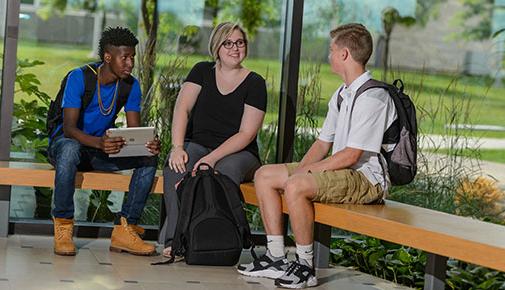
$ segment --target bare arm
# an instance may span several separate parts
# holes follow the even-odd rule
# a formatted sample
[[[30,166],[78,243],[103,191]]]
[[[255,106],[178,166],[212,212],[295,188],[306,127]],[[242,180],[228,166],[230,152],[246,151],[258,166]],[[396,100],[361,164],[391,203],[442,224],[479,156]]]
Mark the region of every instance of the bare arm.
[[[301,167],[312,164],[316,162],[320,161],[327,156],[328,152],[331,147],[333,143],[327,142],[325,142],[319,139],[317,139],[312,145],[306,153],[300,162],[299,167]]]
[[[132,111],[128,111],[127,113],[126,111],[127,127],[139,127],[140,125],[140,113],[138,112]]]
[[[226,156],[244,149],[248,145],[253,141],[261,127],[265,114],[265,112],[252,106],[246,104],[244,107],[244,112],[242,118],[240,127],[238,132],[229,138],[218,147],[195,164],[194,168],[195,170],[202,161],[212,166],[214,166],[216,162]]]
[[[170,168],[177,172],[182,173],[186,171],[185,165],[188,161],[188,156],[183,147],[185,134],[190,114],[195,104],[201,90],[201,86],[190,82],[185,82],[182,86],[179,92],[174,109],[171,132],[172,134],[172,151],[171,151],[168,164]]]
[[[295,173],[305,173],[309,171],[314,172],[321,172],[327,170],[337,170],[342,169],[349,168],[358,162],[364,150],[348,147],[347,147],[342,150],[320,161],[314,163],[301,166],[297,169]]]
[[[184,142],[184,137],[186,133],[186,129],[191,111],[195,104],[199,94],[201,90],[201,86],[194,83],[189,82],[185,82],[182,86],[177,98],[176,103],[174,109],[171,132],[172,134],[172,144],[178,146],[182,146]]]
[[[120,137],[116,137],[110,138],[105,135],[101,137],[92,136],[85,133],[77,127],[77,123],[80,116],[80,108],[64,108],[64,113],[63,128],[64,136],[68,138],[72,138],[78,141],[82,144],[86,146],[102,150],[106,153],[110,154],[119,152],[119,151],[124,144],[124,140]]]

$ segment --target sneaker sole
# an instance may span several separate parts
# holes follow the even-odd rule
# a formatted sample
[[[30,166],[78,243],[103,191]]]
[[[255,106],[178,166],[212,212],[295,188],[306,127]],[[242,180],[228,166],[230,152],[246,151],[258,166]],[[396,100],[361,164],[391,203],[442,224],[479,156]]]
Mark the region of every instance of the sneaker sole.
[[[295,289],[299,289],[311,287],[314,287],[318,285],[318,282],[316,277],[310,277],[308,281],[298,284],[284,284],[276,281],[275,284],[275,286],[283,288]]]
[[[155,250],[151,252],[138,252],[132,251],[128,249],[123,248],[115,247],[110,246],[109,250],[113,252],[119,253],[126,252],[134,255],[143,256],[153,256],[156,252]]]
[[[243,270],[239,270],[237,269],[238,272],[243,275],[251,277],[264,278],[276,279],[281,277],[285,272],[283,271],[264,270],[256,271],[252,272]]]

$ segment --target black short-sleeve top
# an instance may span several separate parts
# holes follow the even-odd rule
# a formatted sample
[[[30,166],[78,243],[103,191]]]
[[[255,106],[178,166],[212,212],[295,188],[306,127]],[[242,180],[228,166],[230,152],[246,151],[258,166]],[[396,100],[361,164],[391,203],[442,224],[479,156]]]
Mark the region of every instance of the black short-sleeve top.
[[[195,104],[192,110],[185,137],[187,141],[193,142],[212,149],[216,148],[239,131],[245,104],[252,106],[262,111],[266,111],[267,93],[265,80],[258,74],[251,71],[235,90],[224,96],[217,88],[216,79],[215,62],[200,62],[195,65],[188,75],[185,81],[197,84],[202,87]],[[254,154],[257,157],[259,157],[256,138],[244,149]]]

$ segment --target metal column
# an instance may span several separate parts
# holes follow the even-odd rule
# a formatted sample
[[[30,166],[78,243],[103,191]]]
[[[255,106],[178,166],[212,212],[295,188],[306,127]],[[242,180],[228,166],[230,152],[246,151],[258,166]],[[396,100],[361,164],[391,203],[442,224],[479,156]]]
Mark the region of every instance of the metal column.
[[[303,16],[303,12],[304,0],[287,0],[284,18],[284,32],[282,46],[282,60],[279,107],[278,118],[279,116],[276,155],[276,163],[284,163],[291,162],[293,157],[293,148],[295,128],[299,70]],[[285,240],[289,240],[287,233],[289,218],[287,214],[284,214],[284,232]]]
[[[279,123],[277,140],[276,163],[284,163],[292,161],[296,116],[296,109],[298,89],[299,67],[300,61],[301,39],[302,32],[303,10],[304,0],[288,0],[286,4],[285,25],[285,30],[282,49],[282,64],[281,87],[279,105]]]
[[[9,160],[10,153],[11,133],[12,118],[14,97],[14,87],[16,75],[17,44],[19,25],[19,16],[20,0],[9,0],[6,4],[6,20],[3,57],[2,80],[2,86],[0,98],[0,160],[4,161]],[[10,202],[10,186],[0,186],[0,237],[4,237],[8,235],[9,214]]]

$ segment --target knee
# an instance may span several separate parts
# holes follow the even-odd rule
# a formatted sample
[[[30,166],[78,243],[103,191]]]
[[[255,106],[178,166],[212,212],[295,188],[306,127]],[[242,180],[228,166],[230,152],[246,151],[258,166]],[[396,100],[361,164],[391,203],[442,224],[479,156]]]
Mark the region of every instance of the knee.
[[[69,163],[73,163],[78,164],[80,160],[80,150],[81,146],[79,142],[73,139],[69,139],[62,144],[61,144],[57,153],[56,159],[57,163],[61,165],[64,164]]]
[[[273,166],[271,165],[263,165],[257,170],[256,171],[254,175],[254,182],[261,182],[259,183],[266,181],[269,177],[273,175]]]
[[[307,186],[306,182],[300,178],[294,177],[290,177],[286,183],[284,190],[284,195],[285,199],[288,204],[288,205],[297,201],[300,199],[305,199],[307,198],[304,193]]]

